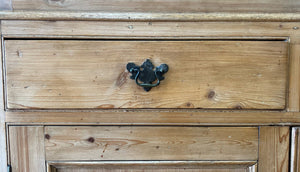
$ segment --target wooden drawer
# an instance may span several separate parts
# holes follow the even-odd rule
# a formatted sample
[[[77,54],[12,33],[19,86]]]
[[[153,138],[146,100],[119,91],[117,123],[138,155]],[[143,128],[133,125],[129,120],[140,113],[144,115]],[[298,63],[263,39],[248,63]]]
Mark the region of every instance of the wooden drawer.
[[[247,171],[252,168],[256,169],[255,165],[258,159],[258,143],[259,131],[257,127],[201,127],[143,126],[49,126],[43,127],[39,126],[10,126],[10,132],[11,158],[13,170],[17,171],[23,166],[21,162],[29,164],[42,165],[38,168],[43,168],[46,160],[48,167],[48,172],[57,169],[63,171],[71,171],[75,169],[82,169],[82,171],[90,171],[97,169],[101,171],[112,170],[110,171],[127,170],[140,171],[144,170],[148,171],[155,170],[163,171],[169,169],[184,171],[184,169],[191,171],[200,169],[209,172],[216,168],[222,171],[229,169],[239,171]]]
[[[185,126],[16,126],[10,125],[8,129],[9,155],[9,159],[13,172],[22,171],[38,171],[45,172],[47,166],[48,171],[72,172],[79,171],[85,172],[96,171],[189,171],[211,172],[213,171],[226,172],[257,172],[257,168],[261,171],[288,171],[290,135],[289,127],[278,127],[274,126],[256,127],[197,127],[193,126],[189,127]]]
[[[86,127],[50,127],[45,127],[45,148],[47,160],[257,160],[258,144],[258,128],[212,127],[149,127],[145,126],[141,127]]]
[[[6,80],[7,86],[7,108],[12,109],[72,109],[107,108],[193,108],[216,109],[284,109],[286,104],[287,67],[288,63],[287,49],[288,43],[283,40],[152,40],[29,40],[7,39],[3,42],[5,46]],[[126,69],[126,64],[131,61],[140,66],[145,59],[151,59],[155,66],[165,63],[169,65],[169,71],[165,74],[165,78],[158,87],[146,92],[129,78],[130,74]]]

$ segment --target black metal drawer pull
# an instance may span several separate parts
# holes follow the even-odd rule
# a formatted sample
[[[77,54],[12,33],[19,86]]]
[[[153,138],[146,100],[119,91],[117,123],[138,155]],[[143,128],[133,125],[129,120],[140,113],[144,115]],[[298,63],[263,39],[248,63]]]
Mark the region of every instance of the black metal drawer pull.
[[[134,80],[135,80],[136,84],[144,88],[145,91],[150,91],[152,87],[155,87],[159,85],[160,83],[160,81],[164,80],[163,74],[167,72],[169,67],[168,66],[167,64],[162,64],[154,69],[153,71],[154,66],[150,60],[148,59],[140,66],[136,65],[133,63],[128,63],[127,65],[127,69],[132,75],[130,78]],[[153,84],[151,83],[155,81],[157,82]],[[139,80],[143,82],[144,83],[140,83]]]

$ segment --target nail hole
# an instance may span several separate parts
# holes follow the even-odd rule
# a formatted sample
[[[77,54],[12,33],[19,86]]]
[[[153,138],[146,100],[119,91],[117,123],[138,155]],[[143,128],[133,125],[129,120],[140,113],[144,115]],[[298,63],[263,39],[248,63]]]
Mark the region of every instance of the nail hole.
[[[50,135],[49,134],[45,134],[45,137],[48,141],[50,139]]]
[[[96,140],[92,137],[91,137],[87,139],[88,141],[88,142],[92,143]]]

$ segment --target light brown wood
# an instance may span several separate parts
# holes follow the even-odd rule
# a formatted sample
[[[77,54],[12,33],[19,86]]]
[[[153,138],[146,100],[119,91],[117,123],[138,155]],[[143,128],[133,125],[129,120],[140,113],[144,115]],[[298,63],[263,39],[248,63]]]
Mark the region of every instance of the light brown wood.
[[[12,109],[57,108],[190,108],[268,109],[284,109],[286,99],[287,43],[282,41],[107,41],[53,40],[5,40],[5,48],[7,75],[7,107]],[[158,87],[146,92],[129,78],[130,74],[126,69],[126,63],[133,62],[140,65],[146,58],[150,58],[156,66],[166,62],[169,66],[169,71],[165,74],[165,78]]]
[[[113,12],[115,13],[109,12],[71,12],[49,11],[20,11],[16,10],[12,12],[10,11],[0,11],[0,19],[5,20],[45,20],[49,21],[64,20],[79,20],[102,21],[165,21],[239,21],[276,22],[299,21],[300,17],[300,13],[227,13],[229,12],[215,13],[216,12],[208,13],[203,12],[199,13],[185,13],[181,14],[175,13],[162,13],[128,12]]]
[[[300,125],[300,112],[270,112],[248,111],[216,111],[218,112],[210,111],[190,111],[186,110],[182,111],[170,110],[152,110],[134,111],[130,110],[110,111],[74,111],[52,111],[48,112],[42,111],[31,111],[27,112],[19,111],[14,112],[12,111],[8,111],[6,117],[6,121],[11,124],[15,124],[22,125],[35,123],[36,124],[52,124],[75,125],[131,125],[135,124],[140,125],[195,125],[199,126],[212,125],[216,126],[221,125],[221,126],[226,125],[230,126],[241,125],[251,126],[256,125]]]
[[[260,127],[259,146],[259,154],[258,171],[279,172],[288,172],[289,166],[289,152],[290,136],[290,132],[289,127],[267,126],[263,127]]]
[[[7,151],[6,147],[7,149],[6,142],[6,131],[5,118],[3,110],[0,115],[0,171],[2,171],[6,169],[7,167]]]
[[[224,0],[180,0],[182,1],[174,0],[149,0],[145,1],[137,0],[87,0],[83,1],[69,0],[23,0],[12,0],[13,10],[44,10],[48,11],[52,10],[57,11],[69,10],[76,11],[97,11],[120,12],[149,12],[153,13],[158,12],[166,12],[177,13],[190,12],[194,13],[199,12],[233,12],[237,13],[244,12],[261,12],[266,13],[270,12],[283,13],[291,12],[292,13],[300,12],[300,5],[299,1],[292,0],[288,1],[282,0],[258,0],[246,1],[232,0],[228,1]]]
[[[174,38],[178,39],[187,38],[199,39],[199,37],[203,38],[212,37],[216,40],[215,36],[223,38],[234,37],[241,38],[246,37],[258,39],[282,36],[289,36],[291,40],[290,52],[290,75],[289,92],[287,110],[297,112],[299,109],[299,88],[298,90],[299,81],[298,76],[300,71],[297,65],[299,61],[297,54],[298,48],[296,47],[299,41],[300,26],[299,23],[287,22],[198,22],[183,22],[179,23],[173,22],[102,22],[74,21],[58,21],[54,22],[48,21],[3,21],[3,32],[5,37],[60,37],[97,38],[112,38],[116,37],[121,38],[146,38],[150,36],[156,38]]]
[[[2,23],[2,31],[5,37],[9,36],[20,37],[61,37],[65,36],[74,37],[85,37],[89,36],[93,38],[98,37],[120,37],[133,39],[137,37],[142,37],[155,39],[157,37],[167,37],[180,39],[182,37],[193,39],[204,39],[208,37],[228,38],[233,37],[244,38],[251,37],[263,39],[265,37],[291,37],[295,35],[300,35],[300,26],[299,22],[154,22],[156,21],[148,22],[134,22],[102,21],[25,21],[3,20]]]
[[[257,160],[258,142],[258,129],[254,127],[239,128],[221,127],[150,127],[143,126],[141,127],[120,127],[103,127],[76,126],[74,127],[60,127],[50,126],[45,128],[45,148],[47,160],[138,160],[226,160],[230,161],[235,160]]]
[[[300,103],[300,98],[299,94],[300,88],[299,90],[300,84],[300,67],[299,69],[300,63],[300,55],[299,57],[300,49],[300,37],[296,36],[298,37],[292,37],[290,43],[289,49],[290,61],[290,66],[289,93],[289,103],[288,110],[291,111],[299,111]]]
[[[245,156],[253,155],[256,151],[256,159],[252,159],[253,163],[234,170],[241,171],[257,172],[257,167],[262,172],[288,171],[289,151],[289,126],[300,125],[300,79],[300,58],[299,54],[300,30],[300,14],[294,11],[299,11],[299,2],[294,1],[272,0],[241,2],[234,0],[227,1],[220,5],[214,0],[208,2],[202,1],[185,0],[171,4],[175,0],[154,0],[159,6],[139,6],[155,2],[151,0],[137,3],[137,0],[108,1],[104,0],[97,1],[93,0],[78,2],[74,0],[14,0],[14,11],[0,11],[0,19],[13,19],[9,21],[2,21],[2,35],[7,41],[11,38],[20,40],[24,38],[35,39],[45,38],[72,39],[80,39],[87,42],[93,42],[97,39],[118,39],[136,41],[153,39],[154,43],[157,39],[182,40],[205,40],[210,41],[224,40],[231,41],[244,40],[262,42],[266,40],[273,41],[285,41],[287,53],[286,68],[284,76],[285,86],[282,106],[285,110],[268,111],[264,110],[240,110],[223,110],[177,109],[186,106],[174,106],[176,109],[156,109],[113,109],[109,110],[97,109],[77,109],[82,107],[80,102],[69,109],[59,109],[56,105],[52,110],[38,109],[28,109],[16,110],[8,109],[2,120],[10,127],[25,127],[21,125],[45,125],[51,128],[67,128],[69,124],[72,129],[71,136],[67,133],[59,133],[59,129],[54,130],[57,145],[50,145],[55,148],[62,145],[64,151],[56,150],[59,154],[74,154],[78,151],[65,151],[78,146],[82,146],[75,158],[79,161],[82,155],[80,150],[89,151],[90,143],[87,143],[85,135],[99,135],[97,128],[116,128],[114,133],[126,132],[116,127],[101,126],[93,127],[89,125],[122,125],[129,129],[129,125],[145,129],[151,128],[148,134],[153,141],[158,132],[150,132],[158,128],[181,128],[181,129],[170,134],[165,132],[166,138],[173,137],[186,139],[175,146],[183,145],[186,140],[199,139],[201,144],[189,144],[193,147],[206,144],[208,152],[216,140],[221,146],[232,145],[225,153],[215,153],[210,155],[215,157],[224,154],[231,155],[238,151]],[[56,163],[47,166],[49,171],[96,171],[92,164],[97,162],[91,161],[85,166],[78,165],[53,159]],[[250,150],[246,147],[236,149],[235,144],[248,143],[242,126],[266,126],[261,128],[260,135],[251,134],[257,139],[246,146],[252,146]],[[291,167],[298,168],[294,165],[298,162],[297,136],[298,131],[295,127],[292,138]],[[79,124],[92,129],[82,134],[79,140],[67,140],[76,132],[74,128],[80,128]],[[198,130],[199,126],[223,130],[213,135]],[[31,48],[31,54],[37,53],[41,57],[45,57],[38,51],[47,52],[48,46],[39,51],[35,43]],[[12,10],[12,6],[8,5],[9,0],[0,0],[0,9]],[[235,171],[229,167],[218,165],[221,169],[210,169],[210,171]],[[94,152],[87,154],[100,153],[105,144],[93,146]],[[24,140],[26,135],[19,136],[9,135],[14,141],[11,151],[16,149],[14,145],[20,136]],[[229,140],[225,137],[233,134],[238,135],[242,139]],[[189,149],[192,154],[200,149],[193,150],[185,147],[181,149],[176,149],[177,152]],[[207,162],[213,166],[221,161],[209,161],[212,159],[207,157]],[[196,130],[192,135],[182,128],[192,128]],[[236,167],[246,162],[247,158],[239,159]],[[174,171],[173,167],[160,169],[160,171]],[[13,133],[22,133],[24,129],[13,129]],[[270,52],[276,51],[277,47],[269,45]],[[19,155],[11,152],[13,162]],[[253,165],[257,160],[259,151],[259,167]],[[57,21],[59,20],[93,20],[91,21]],[[24,56],[23,51],[17,55],[15,48],[15,57]],[[48,135],[46,141],[52,141],[53,135]],[[258,148],[258,142],[261,143],[258,150],[253,148],[255,142]],[[44,153],[44,148],[38,147],[38,152]],[[17,72],[23,70],[23,66],[18,66]],[[140,140],[149,139],[141,134]],[[282,70],[276,69],[274,77]],[[21,85],[20,90],[25,90],[26,85]],[[229,164],[228,158],[224,158],[224,163]],[[249,154],[242,151],[255,150]],[[196,169],[185,169],[185,171],[202,170]],[[58,68],[63,63],[59,63],[53,70]],[[4,129],[5,125],[0,126],[0,132]],[[45,157],[43,157],[43,166],[45,169]],[[117,171],[126,171],[122,168],[118,168]],[[26,11],[17,11],[24,7]],[[272,84],[272,88],[279,86],[276,84]],[[268,88],[260,85],[256,88]],[[39,135],[46,134],[38,130]],[[37,69],[33,74],[40,74]],[[44,59],[39,57],[37,63]],[[135,168],[128,171],[141,170]],[[176,3],[183,4],[181,8]],[[131,10],[134,6],[140,8]],[[245,96],[239,93],[238,95],[244,98]],[[211,142],[204,139],[209,137]],[[51,21],[37,21],[39,20],[53,20]],[[208,22],[194,22],[196,21],[210,21]],[[256,127],[247,129],[252,129],[257,131]],[[27,131],[29,136],[33,132]],[[162,83],[168,84],[165,79]],[[265,97],[264,93],[258,96]],[[184,13],[177,12],[182,9]],[[17,19],[23,19],[28,21],[22,21]],[[42,79],[39,83],[45,83]],[[111,134],[107,132],[107,138]],[[181,167],[177,171],[183,171]],[[35,61],[31,63],[37,65]],[[125,84],[133,81],[129,80]],[[116,161],[111,162],[116,165]],[[57,98],[52,100],[59,101]],[[116,169],[108,169],[112,171]]]
[[[173,171],[212,172],[241,172],[239,171],[248,172],[255,172],[251,169],[256,167],[255,161],[108,161],[88,162],[77,162],[47,162],[48,172],[59,171],[63,171],[72,172],[77,171],[75,172],[104,171],[123,171],[121,172],[130,171],[134,172],[139,171]]]
[[[297,34],[297,36],[291,37],[289,50],[290,58],[290,72],[289,93],[289,103],[288,110],[291,111],[299,111],[300,103],[300,98],[299,94],[300,88],[299,90],[300,84],[300,79],[299,81],[300,75],[300,55],[299,57],[300,49],[300,38]]]
[[[131,169],[131,170],[113,169],[93,169],[85,167],[86,168],[75,169],[77,168],[69,168],[55,169],[56,171],[54,172],[248,172],[248,170],[246,169],[154,169],[156,170],[149,169],[137,170]],[[49,172],[53,172],[55,171],[51,171]]]
[[[44,127],[40,126],[9,126],[9,136],[11,164],[13,172],[33,172],[31,171],[45,172],[45,163],[44,140],[44,136],[43,131]]]
[[[0,81],[0,171],[6,171],[7,165],[7,148],[6,141],[7,143],[6,137],[6,133],[7,133],[6,129],[6,125],[4,108],[4,104],[3,85],[3,81],[2,64],[2,60],[0,60]],[[0,47],[0,59],[2,59],[2,40],[1,38]],[[1,30],[0,28],[0,32],[1,34]],[[1,23],[0,25],[1,27]]]
[[[257,163],[257,161],[194,161],[188,160],[190,161],[47,161],[47,167],[52,166],[57,168],[68,167],[76,168],[81,167],[100,167],[108,169],[109,168],[113,169],[114,168],[118,168],[129,169],[133,167],[136,169],[150,168],[154,169],[167,168],[173,169],[180,168],[188,168],[193,169],[198,168],[196,169],[207,168],[215,168],[213,169],[225,167],[228,168],[246,168],[255,166]]]
[[[3,32],[5,37],[11,37],[15,38],[24,37],[49,37],[68,38],[72,37],[83,38],[115,38],[115,37],[128,39],[145,38],[149,38],[153,39],[162,38],[183,39],[187,38],[192,39],[203,39],[234,38],[245,39],[245,37],[256,39],[261,39],[283,37],[290,37],[291,43],[290,50],[290,77],[288,102],[287,109],[295,112],[299,111],[299,88],[298,90],[299,81],[298,76],[300,71],[298,67],[299,57],[297,55],[299,39],[300,27],[299,23],[287,22],[179,22],[113,22],[65,21],[58,21],[54,22],[48,21],[3,21]]]
[[[300,151],[299,146],[300,146],[299,127],[294,127],[293,129],[292,127],[291,140],[291,157],[290,172],[299,172],[300,170]]]

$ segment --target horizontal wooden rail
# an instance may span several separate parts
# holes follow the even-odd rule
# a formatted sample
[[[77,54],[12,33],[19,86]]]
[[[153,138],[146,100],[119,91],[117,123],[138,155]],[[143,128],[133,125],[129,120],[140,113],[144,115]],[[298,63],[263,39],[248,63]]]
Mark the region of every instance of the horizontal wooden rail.
[[[204,112],[163,112],[155,111],[157,112],[145,111],[128,112],[108,111],[37,111],[10,111],[6,113],[6,122],[10,125],[22,125],[26,124],[39,125],[39,124],[46,125],[61,125],[59,124],[68,125],[177,125],[200,126],[245,126],[268,125],[278,125],[283,126],[300,125],[300,112],[258,112],[228,111],[224,111],[212,112],[208,111]]]
[[[225,12],[219,13],[148,13],[126,12],[119,13],[115,12],[111,13],[109,12],[78,12],[56,11],[0,11],[0,19],[3,20],[113,20],[136,21],[198,21],[300,21],[300,13],[229,13]]]

